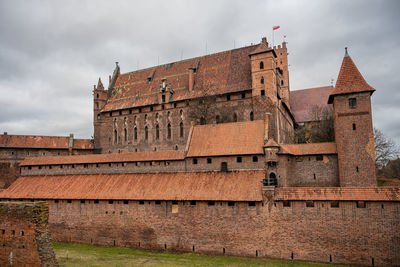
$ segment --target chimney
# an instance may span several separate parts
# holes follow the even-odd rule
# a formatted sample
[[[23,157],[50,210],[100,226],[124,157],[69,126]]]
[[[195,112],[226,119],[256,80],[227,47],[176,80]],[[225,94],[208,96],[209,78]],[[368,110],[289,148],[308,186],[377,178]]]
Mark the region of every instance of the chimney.
[[[194,68],[189,68],[189,90],[190,92],[193,91],[194,79]]]
[[[269,137],[269,126],[271,113],[270,112],[266,112],[265,115],[264,121],[265,125],[264,140],[266,142],[268,141]]]
[[[69,155],[72,155],[73,144],[74,138],[74,134],[72,133],[70,133],[68,147]]]

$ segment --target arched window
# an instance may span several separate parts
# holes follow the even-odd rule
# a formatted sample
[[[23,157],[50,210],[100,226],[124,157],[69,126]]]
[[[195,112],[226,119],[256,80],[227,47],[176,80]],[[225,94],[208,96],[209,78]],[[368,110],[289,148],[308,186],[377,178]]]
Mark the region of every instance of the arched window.
[[[277,186],[277,182],[276,175],[275,173],[271,172],[269,176],[269,185],[272,186]]]
[[[172,125],[168,124],[167,129],[167,138],[170,139],[171,139],[172,132],[171,131],[171,126]]]
[[[236,122],[238,121],[237,115],[235,112],[233,115],[233,121]]]
[[[180,126],[180,137],[183,137],[184,135],[183,121],[182,123],[181,121]]]
[[[148,128],[149,127],[145,126],[145,139],[147,142],[148,138]]]
[[[262,76],[260,80],[260,83],[263,84],[264,84],[264,77]]]
[[[250,112],[250,121],[253,121],[254,119],[254,113],[252,112]]]
[[[99,98],[99,94],[97,92],[96,98]]]
[[[118,134],[116,128],[114,131],[114,144],[117,144],[118,140]]]
[[[158,141],[159,137],[159,126],[157,123],[156,128],[156,138]]]
[[[281,85],[283,86],[284,85],[284,81],[282,79],[281,81]]]
[[[134,127],[134,140],[137,141],[138,136],[136,124]]]
[[[260,69],[264,69],[264,64],[262,60],[260,63]]]
[[[124,141],[126,142],[128,137],[127,130],[125,127],[124,132]]]

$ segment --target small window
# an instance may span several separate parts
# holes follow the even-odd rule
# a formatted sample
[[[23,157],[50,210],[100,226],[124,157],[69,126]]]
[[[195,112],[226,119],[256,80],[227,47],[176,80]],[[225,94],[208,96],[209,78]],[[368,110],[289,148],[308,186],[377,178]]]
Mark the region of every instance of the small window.
[[[162,96],[162,102],[163,104],[166,100],[166,97],[164,93]]]
[[[252,161],[254,162],[258,162],[258,157],[257,156],[253,156]]]
[[[306,201],[306,207],[314,207],[314,202],[312,201]]]
[[[250,112],[250,121],[253,121],[254,119],[254,113],[252,112]]]
[[[264,69],[264,64],[262,60],[260,63],[260,69]]]
[[[243,94],[242,92],[241,97],[243,100],[246,96],[246,94],[244,93]]]
[[[56,203],[59,203],[59,200],[57,199],[53,201]]]
[[[196,204],[196,201],[192,200],[191,202],[190,200],[190,205],[193,206],[197,205]]]
[[[195,157],[192,161],[192,162],[195,166],[198,162],[198,161]]]
[[[357,103],[356,98],[350,98],[349,101],[349,108],[352,109],[356,109],[357,105]]]
[[[85,200],[80,200],[80,203],[83,204],[85,203]]]
[[[262,76],[260,80],[260,83],[263,84],[264,84],[264,77]]]
[[[160,200],[156,200],[155,203],[157,205],[161,205],[161,201]]]
[[[128,200],[124,200],[123,203],[124,204],[126,205],[130,203],[129,202]]]
[[[228,206],[235,206],[235,202],[233,201],[228,201]]]
[[[112,112],[111,113],[110,111],[109,116],[112,117]]]
[[[227,162],[221,162],[221,171],[223,172],[227,172],[228,170],[228,166]]]
[[[173,202],[172,200],[172,205],[178,205],[178,201],[174,200]]]
[[[69,199],[68,198],[67,203],[72,203],[72,201],[73,200]]]
[[[215,206],[215,201],[208,201],[208,206]]]
[[[240,163],[242,162],[242,157],[238,156],[237,158],[237,162]]]
[[[153,111],[153,106],[150,106],[150,111]]]
[[[331,203],[331,208],[339,208],[339,201],[331,201],[331,202],[330,205]]]
[[[235,112],[233,115],[233,122],[237,122],[238,120],[237,114]]]
[[[172,133],[171,128],[171,124],[168,124],[167,129],[167,138],[170,139],[171,139]]]
[[[286,200],[284,200],[283,203],[283,207],[290,207],[291,205],[290,201]]]
[[[281,81],[281,86],[285,85],[284,84],[284,81],[282,79]]]
[[[122,111],[119,111],[119,115],[122,115]]]
[[[354,123],[353,122],[352,127],[353,131],[357,130],[356,129],[356,124]]]
[[[256,206],[256,205],[255,201],[250,201],[249,203],[248,201],[248,206]]]
[[[159,126],[157,123],[156,128],[156,139],[159,140]]]
[[[84,168],[88,168],[88,164],[84,164]]]
[[[228,102],[229,101],[231,100],[231,96],[229,95],[226,96]]]
[[[357,208],[366,208],[366,204],[365,201],[357,201],[356,204]]]
[[[265,90],[261,90],[261,96],[265,96]]]
[[[97,198],[95,201],[94,199],[94,204],[99,204],[99,200]]]
[[[183,121],[182,123],[181,121],[180,126],[180,137],[183,137],[184,135]]]
[[[212,162],[212,158],[207,158],[207,164],[211,164]]]
[[[113,204],[115,202],[113,200],[109,200],[108,202],[109,204]]]
[[[356,166],[356,172],[359,172],[359,168],[360,167]]]
[[[148,138],[148,128],[146,125],[145,130],[145,139],[147,142]]]
[[[144,205],[144,201],[142,200],[140,200],[139,203],[139,205]]]
[[[221,123],[221,120],[219,115],[216,115],[216,123],[218,123],[216,124]]]
[[[317,161],[322,161],[323,160],[323,156],[321,155],[317,155],[316,158]]]
[[[5,234],[5,230],[3,228],[2,230],[2,234]]]
[[[97,119],[100,120],[101,118],[100,114],[97,114]]]

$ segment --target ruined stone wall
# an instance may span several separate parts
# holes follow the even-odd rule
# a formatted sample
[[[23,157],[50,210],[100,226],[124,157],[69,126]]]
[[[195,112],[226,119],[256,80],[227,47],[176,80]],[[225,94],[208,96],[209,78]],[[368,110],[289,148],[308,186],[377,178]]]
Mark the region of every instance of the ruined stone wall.
[[[40,266],[58,266],[53,250],[48,229],[48,206],[47,202],[0,202],[0,241],[1,245],[0,254],[0,266],[27,266],[31,267]]]
[[[53,238],[58,241],[136,247],[156,249],[166,249],[236,255],[256,256],[325,262],[384,266],[395,266],[400,264],[400,234],[398,230],[400,226],[400,204],[387,202],[367,202],[365,208],[358,208],[355,201],[340,202],[337,209],[328,201],[317,201],[306,204],[304,201],[255,203],[241,202],[215,202],[212,206],[207,201],[180,201],[175,204],[170,201],[127,201],[100,201],[97,205],[94,200],[87,200],[83,203],[79,200],[72,200],[70,204],[66,199],[50,203],[50,224]]]

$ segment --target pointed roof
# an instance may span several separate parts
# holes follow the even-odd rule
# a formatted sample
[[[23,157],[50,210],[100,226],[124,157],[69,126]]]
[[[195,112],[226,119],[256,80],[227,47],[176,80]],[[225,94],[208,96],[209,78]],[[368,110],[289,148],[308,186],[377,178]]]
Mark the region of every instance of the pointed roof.
[[[333,103],[333,99],[335,95],[347,94],[365,92],[371,92],[371,94],[376,90],[368,84],[364,79],[357,67],[348,54],[346,47],[345,49],[345,55],[343,59],[341,67],[336,84],[334,89],[331,93],[328,100],[329,104]]]
[[[99,78],[97,86],[97,90],[104,90],[104,87],[101,81],[101,78]]]

